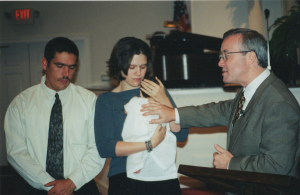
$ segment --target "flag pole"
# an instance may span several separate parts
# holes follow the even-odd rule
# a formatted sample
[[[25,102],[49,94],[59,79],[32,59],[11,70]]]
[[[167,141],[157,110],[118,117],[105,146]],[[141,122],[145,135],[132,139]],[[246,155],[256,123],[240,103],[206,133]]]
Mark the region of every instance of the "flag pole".
[[[269,41],[269,31],[268,20],[270,13],[271,12],[267,9],[264,10],[266,21],[267,35],[267,46],[268,60],[268,67],[267,67],[270,71],[271,69],[270,60],[270,56]]]

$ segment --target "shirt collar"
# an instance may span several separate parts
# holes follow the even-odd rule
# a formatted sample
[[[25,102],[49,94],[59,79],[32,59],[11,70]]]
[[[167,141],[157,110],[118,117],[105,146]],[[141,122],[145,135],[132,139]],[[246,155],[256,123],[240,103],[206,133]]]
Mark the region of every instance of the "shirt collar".
[[[42,89],[46,95],[48,99],[49,98],[51,101],[54,97],[55,99],[55,94],[58,93],[59,97],[62,98],[63,98],[65,94],[69,91],[71,87],[70,88],[71,83],[66,89],[62,90],[58,91],[60,92],[56,92],[55,90],[51,89],[48,87],[47,87],[45,83],[46,79],[46,75],[44,75],[41,79],[41,85]]]
[[[270,73],[269,69],[267,69],[264,71],[257,77],[245,88],[244,89],[245,102],[243,106],[243,110],[245,110],[247,106],[257,89],[261,84],[270,74]]]

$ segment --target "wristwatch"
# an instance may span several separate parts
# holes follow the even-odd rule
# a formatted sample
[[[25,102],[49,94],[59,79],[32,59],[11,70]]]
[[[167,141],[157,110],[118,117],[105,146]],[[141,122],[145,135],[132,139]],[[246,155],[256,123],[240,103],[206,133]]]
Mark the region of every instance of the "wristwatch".
[[[145,141],[147,151],[150,152],[151,152],[153,148],[152,147],[151,140],[147,141]]]

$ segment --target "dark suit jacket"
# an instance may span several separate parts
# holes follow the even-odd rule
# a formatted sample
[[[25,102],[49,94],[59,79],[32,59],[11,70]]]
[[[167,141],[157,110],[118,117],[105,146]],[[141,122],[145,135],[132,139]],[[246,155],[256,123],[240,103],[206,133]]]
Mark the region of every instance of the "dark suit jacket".
[[[242,88],[234,99],[217,103],[212,103],[199,106],[191,106],[178,109],[180,117],[180,124],[182,128],[199,127],[228,126],[228,151],[234,155],[229,164],[229,169],[238,170],[279,174],[297,177],[297,168],[300,151],[300,137],[299,133],[300,123],[300,111],[299,104],[283,82],[276,77],[272,72],[258,88],[247,106],[244,115],[237,121],[233,127],[232,123],[237,105],[241,95]]]

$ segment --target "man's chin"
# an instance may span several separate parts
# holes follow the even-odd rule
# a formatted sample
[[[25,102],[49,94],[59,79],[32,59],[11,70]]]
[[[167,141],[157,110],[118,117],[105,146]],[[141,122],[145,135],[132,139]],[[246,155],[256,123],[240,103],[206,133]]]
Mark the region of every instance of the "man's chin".
[[[226,84],[230,84],[229,83],[226,78],[223,78],[223,82]]]
[[[59,87],[59,90],[64,90],[69,86],[70,82],[67,83]]]

